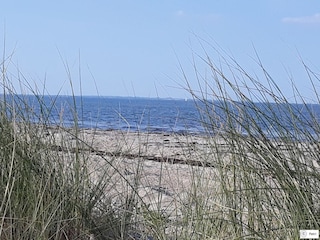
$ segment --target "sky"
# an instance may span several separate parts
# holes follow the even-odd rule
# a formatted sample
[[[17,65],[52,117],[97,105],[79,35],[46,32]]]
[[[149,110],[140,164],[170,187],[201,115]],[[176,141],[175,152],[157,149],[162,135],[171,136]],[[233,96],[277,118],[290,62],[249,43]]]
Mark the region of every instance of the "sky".
[[[198,89],[198,83],[194,68],[210,82],[210,68],[200,59],[208,54],[214,63],[219,65],[224,57],[232,56],[249,74],[260,76],[257,64],[257,54],[263,65],[289,99],[293,97],[289,80],[293,79],[301,94],[312,100],[314,95],[301,61],[301,57],[316,73],[320,73],[320,0],[256,0],[203,0],[199,1],[191,0],[136,1],[122,0],[115,1],[101,0],[36,1],[0,0],[0,53],[7,69],[7,73],[16,91],[27,92],[26,82],[32,88],[48,94],[118,96],[156,97],[167,98],[189,98],[184,73],[191,88]]]

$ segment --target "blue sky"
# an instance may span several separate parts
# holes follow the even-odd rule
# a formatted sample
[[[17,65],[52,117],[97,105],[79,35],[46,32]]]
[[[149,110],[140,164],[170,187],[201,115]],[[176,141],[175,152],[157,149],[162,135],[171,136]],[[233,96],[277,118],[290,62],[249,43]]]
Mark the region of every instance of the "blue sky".
[[[254,60],[255,48],[264,65],[290,99],[291,95],[288,79],[292,76],[302,94],[311,98],[311,87],[307,82],[307,77],[298,58],[298,52],[313,70],[319,73],[320,59],[320,0],[301,1],[293,0],[241,0],[243,1],[231,0],[176,1],[172,0],[156,1],[113,1],[101,0],[37,1],[33,0],[25,1],[2,1],[0,12],[0,24],[1,44],[6,43],[0,50],[1,55],[5,47],[5,56],[13,54],[8,72],[13,83],[19,92],[17,67],[21,72],[20,79],[25,78],[32,87],[43,89],[43,84],[49,94],[72,94],[64,64],[67,64],[73,83],[75,94],[80,94],[80,83],[79,71],[81,71],[82,95],[128,96],[185,98],[190,96],[182,89],[185,85],[179,66],[181,64],[192,87],[197,89],[197,83],[192,66],[193,53],[203,55],[203,50],[198,42],[200,38],[222,48],[236,59],[249,73],[256,74],[257,68]],[[207,52],[219,65],[219,55],[204,43]],[[197,69],[205,75],[208,70],[200,61]]]

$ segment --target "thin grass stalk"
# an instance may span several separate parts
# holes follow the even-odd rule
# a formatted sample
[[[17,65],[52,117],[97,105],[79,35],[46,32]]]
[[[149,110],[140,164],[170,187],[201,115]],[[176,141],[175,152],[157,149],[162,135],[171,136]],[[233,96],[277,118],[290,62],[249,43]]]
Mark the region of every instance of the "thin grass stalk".
[[[223,71],[215,66],[205,51],[205,59],[199,55],[199,59],[205,63],[211,69],[215,87],[205,79],[197,77],[201,89],[211,89],[211,94],[189,91],[201,104],[198,104],[200,114],[204,115],[204,125],[210,133],[215,132],[217,126],[215,113],[219,115],[219,120],[224,120],[225,124],[221,135],[229,146],[230,156],[230,168],[225,168],[225,159],[217,163],[221,190],[225,197],[224,205],[229,209],[228,217],[235,236],[252,236],[263,237],[271,234],[275,236],[297,236],[298,232],[292,229],[311,228],[317,229],[319,223],[319,203],[319,199],[312,193],[317,192],[316,186],[319,181],[319,169],[315,168],[313,161],[319,159],[314,155],[314,150],[311,146],[318,131],[319,124],[314,114],[308,105],[303,102],[309,116],[300,114],[302,113],[290,104],[277,85],[262,64],[259,58],[257,62],[265,77],[267,85],[263,85],[260,81],[252,77],[231,57],[231,64],[223,56],[224,64],[231,73],[232,80],[227,77]],[[263,101],[265,107],[261,108],[253,100]],[[237,100],[232,99],[227,91],[231,90]],[[195,66],[196,76],[200,76],[196,67]],[[272,131],[267,130],[271,126],[273,127]],[[205,87],[201,86],[203,79]],[[254,89],[248,85],[254,85]],[[309,151],[308,156],[304,154]]]

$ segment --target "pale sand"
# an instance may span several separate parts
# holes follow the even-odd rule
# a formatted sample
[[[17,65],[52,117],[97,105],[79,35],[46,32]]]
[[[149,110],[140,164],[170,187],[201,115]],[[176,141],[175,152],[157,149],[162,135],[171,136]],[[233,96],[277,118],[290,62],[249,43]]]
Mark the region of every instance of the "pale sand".
[[[88,157],[90,169],[92,172],[93,181],[97,181],[105,172],[108,175],[102,176],[109,181],[104,190],[110,198],[115,207],[123,205],[123,200],[132,192],[132,188],[137,190],[140,206],[148,206],[149,210],[154,210],[164,212],[168,217],[180,215],[183,205],[190,204],[194,201],[194,193],[193,189],[197,189],[197,199],[202,198],[207,199],[216,192],[216,171],[213,165],[215,155],[212,151],[210,139],[204,136],[196,135],[182,135],[163,133],[142,133],[134,132],[81,130],[78,136],[86,143],[79,147],[81,153]],[[76,138],[70,134],[61,134],[59,130],[51,129],[49,135],[54,135],[55,141],[59,146],[59,142],[67,142],[66,147],[57,146],[55,150],[64,151],[74,151],[76,147]],[[222,148],[226,147],[224,141],[215,139],[215,143],[219,142]]]
[[[195,202],[200,203],[212,211],[212,207],[222,206],[225,201],[219,178],[229,176],[222,176],[217,169],[223,170],[223,174],[231,173],[227,169],[234,163],[230,163],[230,146],[221,138],[217,137],[211,138],[199,135],[182,135],[162,133],[142,133],[134,132],[81,130],[77,136],[84,142],[77,146],[75,137],[53,128],[49,130],[48,137],[53,136],[57,145],[54,149],[59,151],[64,155],[69,154],[72,160],[76,148],[87,159],[92,179],[96,183],[103,177],[108,184],[103,189],[106,195],[106,200],[112,203],[115,209],[123,209],[125,199],[132,193],[134,188],[137,203],[135,206],[147,208],[161,213],[169,218],[177,220],[181,216],[189,213],[182,212],[196,206]],[[262,172],[271,186],[275,184],[271,174]],[[279,142],[274,142],[285,155],[288,147]],[[294,146],[308,151],[310,146],[299,144]],[[217,162],[225,164],[225,168],[220,165],[218,169],[213,165]],[[317,162],[312,164],[318,168]],[[264,147],[264,143],[261,143],[260,147]],[[60,147],[59,143],[66,144]],[[282,145],[287,147],[281,150]]]

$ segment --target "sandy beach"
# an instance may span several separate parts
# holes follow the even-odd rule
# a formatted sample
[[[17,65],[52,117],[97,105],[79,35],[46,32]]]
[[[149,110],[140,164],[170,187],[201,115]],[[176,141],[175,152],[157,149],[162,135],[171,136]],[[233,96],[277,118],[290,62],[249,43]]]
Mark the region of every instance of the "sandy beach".
[[[49,130],[48,136],[54,136],[56,143],[62,142],[67,143],[65,146],[55,146],[54,149],[63,154],[69,153],[72,160],[73,155],[77,151],[85,155],[88,160],[93,181],[98,181],[100,177],[110,178],[108,186],[105,186],[105,190],[108,194],[113,205],[120,208],[126,198],[134,191],[137,193],[136,200],[142,205],[147,206],[149,210],[159,211],[164,213],[168,218],[180,216],[181,205],[188,204],[192,201],[192,189],[196,187],[199,194],[210,196],[215,190],[215,170],[212,159],[214,155],[210,146],[210,139],[202,135],[183,135],[163,133],[150,133],[128,132],[100,130],[92,130],[86,129],[79,132],[78,137],[83,142],[77,147],[77,138],[72,134],[62,133],[54,128]],[[221,147],[225,147],[225,143],[221,139]]]

